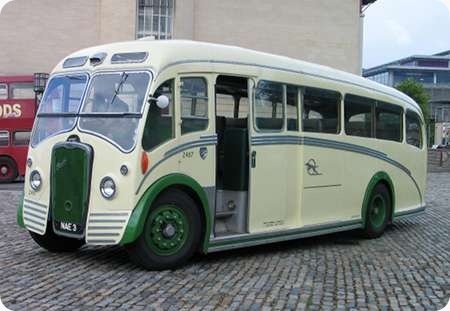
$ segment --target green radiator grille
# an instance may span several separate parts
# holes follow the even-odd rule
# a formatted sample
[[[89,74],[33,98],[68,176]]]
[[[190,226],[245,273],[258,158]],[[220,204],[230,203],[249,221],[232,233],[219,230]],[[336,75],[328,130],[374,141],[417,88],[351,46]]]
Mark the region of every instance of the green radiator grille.
[[[92,161],[92,149],[90,146],[76,142],[67,142],[55,145],[52,152],[51,171],[51,202],[53,229],[56,233],[73,237],[83,237],[84,234],[88,208]]]

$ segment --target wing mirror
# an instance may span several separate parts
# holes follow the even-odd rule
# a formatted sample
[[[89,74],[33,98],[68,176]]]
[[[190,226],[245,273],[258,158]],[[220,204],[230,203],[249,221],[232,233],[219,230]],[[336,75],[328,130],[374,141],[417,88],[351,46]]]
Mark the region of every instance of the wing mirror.
[[[165,95],[160,95],[160,96],[156,98],[152,97],[149,100],[150,104],[151,102],[155,102],[158,108],[163,109],[167,108],[169,106],[170,102],[169,98]]]

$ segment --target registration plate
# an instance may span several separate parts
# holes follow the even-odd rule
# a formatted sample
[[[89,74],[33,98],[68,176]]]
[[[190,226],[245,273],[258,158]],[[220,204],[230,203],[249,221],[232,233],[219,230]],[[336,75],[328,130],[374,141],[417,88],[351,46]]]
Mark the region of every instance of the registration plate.
[[[82,233],[83,229],[81,225],[69,222],[60,221],[56,221],[55,226],[58,231],[69,233],[78,234]]]

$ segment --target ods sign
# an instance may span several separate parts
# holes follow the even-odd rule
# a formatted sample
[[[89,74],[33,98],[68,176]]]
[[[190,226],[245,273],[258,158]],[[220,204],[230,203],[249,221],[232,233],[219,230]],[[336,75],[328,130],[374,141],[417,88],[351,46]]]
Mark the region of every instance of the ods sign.
[[[12,118],[17,117],[17,118],[22,116],[22,108],[20,104],[2,104],[4,105],[0,105],[0,118]]]

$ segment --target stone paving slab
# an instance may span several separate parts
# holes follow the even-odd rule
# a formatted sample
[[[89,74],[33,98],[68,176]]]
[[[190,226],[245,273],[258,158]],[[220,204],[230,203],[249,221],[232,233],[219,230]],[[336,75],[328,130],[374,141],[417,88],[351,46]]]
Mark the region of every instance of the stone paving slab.
[[[450,299],[450,173],[428,175],[427,209],[424,215],[399,221],[388,228],[384,236],[375,240],[360,239],[356,231],[219,253],[195,257],[190,264],[174,271],[151,272],[143,270],[130,262],[125,251],[119,247],[85,247],[73,254],[51,254],[40,248],[33,242],[27,232],[16,226],[16,207],[20,195],[19,191],[0,191],[0,297],[5,306],[12,310],[159,310],[234,310],[238,309],[255,310],[305,309],[314,310],[440,310]]]

